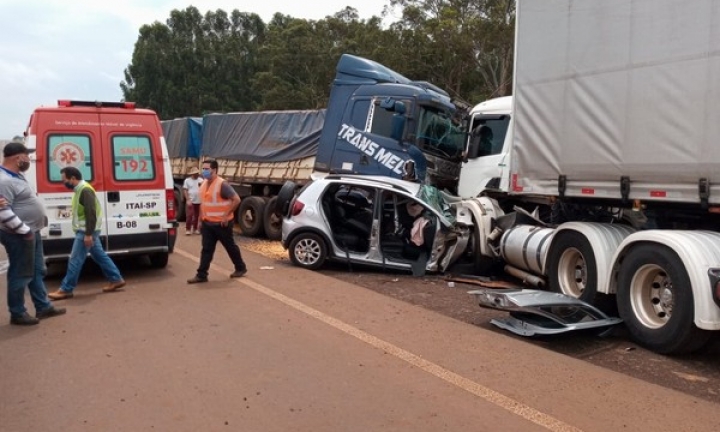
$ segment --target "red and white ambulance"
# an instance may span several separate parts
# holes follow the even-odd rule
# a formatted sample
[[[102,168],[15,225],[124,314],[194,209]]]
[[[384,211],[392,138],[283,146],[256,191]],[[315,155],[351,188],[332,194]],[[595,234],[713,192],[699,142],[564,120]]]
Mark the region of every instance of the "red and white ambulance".
[[[38,107],[32,115],[26,133],[25,145],[37,151],[31,154],[31,166],[26,176],[35,187],[46,208],[48,225],[42,232],[45,254],[48,262],[68,259],[73,240],[71,203],[72,193],[61,182],[61,169],[70,166],[78,168],[84,177],[95,189],[103,210],[101,241],[110,255],[148,255],[153,267],[165,267],[174,246],[177,233],[176,210],[174,206],[173,179],[166,145],[158,118],[154,111],[136,108],[132,102],[89,102],[60,100],[57,107]]]

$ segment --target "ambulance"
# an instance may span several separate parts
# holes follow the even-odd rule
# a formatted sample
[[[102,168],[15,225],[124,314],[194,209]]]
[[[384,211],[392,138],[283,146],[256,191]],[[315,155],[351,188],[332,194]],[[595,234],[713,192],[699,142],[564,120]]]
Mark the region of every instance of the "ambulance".
[[[102,208],[101,241],[109,255],[148,256],[153,267],[162,268],[166,266],[177,236],[177,226],[172,174],[166,145],[157,114],[150,110],[136,108],[133,102],[93,102],[60,100],[56,107],[39,107],[32,114],[25,135],[25,146],[36,151],[30,154],[31,166],[25,176],[36,189],[45,206],[48,223],[42,234],[45,255],[48,262],[68,260],[75,234],[72,229],[72,191],[67,189],[61,180],[61,169],[72,166],[78,168],[84,177],[95,189]]]

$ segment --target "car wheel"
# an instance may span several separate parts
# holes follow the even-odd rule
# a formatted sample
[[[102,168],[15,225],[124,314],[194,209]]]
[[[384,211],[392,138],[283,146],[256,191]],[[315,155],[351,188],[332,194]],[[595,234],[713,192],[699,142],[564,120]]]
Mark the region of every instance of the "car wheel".
[[[674,251],[664,246],[647,244],[635,247],[626,255],[619,270],[617,293],[616,297],[619,314],[633,338],[640,344],[656,352],[664,354],[675,354],[691,352],[699,349],[710,339],[711,332],[699,329],[694,323],[694,299],[691,287],[691,281],[683,263]]]
[[[265,200],[260,197],[251,196],[243,199],[239,207],[238,214],[238,220],[241,230],[244,235],[253,237],[262,235],[264,226],[263,219],[265,207]]]
[[[289,246],[289,257],[293,264],[297,266],[312,270],[320,269],[327,257],[327,247],[324,241],[319,235],[312,233],[302,233],[294,237]]]
[[[290,203],[294,197],[297,186],[293,181],[287,181],[282,187],[279,192],[277,196],[277,200],[275,202],[275,208],[273,211],[277,214],[281,216],[287,215],[289,211]]]
[[[276,241],[281,239],[282,233],[282,216],[275,212],[277,197],[273,197],[268,202],[265,208],[264,215],[264,226],[266,235],[268,239]]]

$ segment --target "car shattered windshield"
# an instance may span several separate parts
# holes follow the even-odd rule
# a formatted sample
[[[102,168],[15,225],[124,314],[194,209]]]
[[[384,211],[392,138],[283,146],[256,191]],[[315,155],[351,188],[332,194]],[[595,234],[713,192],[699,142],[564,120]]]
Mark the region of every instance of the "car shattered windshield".
[[[465,134],[459,126],[454,125],[448,113],[433,107],[427,106],[421,106],[418,122],[417,137],[417,141],[420,149],[429,153],[446,157],[451,158],[459,157],[464,149]]]

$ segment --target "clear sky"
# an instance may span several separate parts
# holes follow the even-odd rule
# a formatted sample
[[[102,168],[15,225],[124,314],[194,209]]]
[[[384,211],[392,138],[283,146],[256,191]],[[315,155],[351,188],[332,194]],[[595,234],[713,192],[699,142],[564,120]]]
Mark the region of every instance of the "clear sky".
[[[0,33],[0,140],[22,135],[33,109],[39,106],[54,106],[58,99],[120,101],[122,94],[119,86],[125,67],[129,64],[140,26],[156,21],[165,22],[171,10],[195,6],[203,13],[218,9],[257,13],[267,23],[277,11],[297,18],[320,19],[332,15],[348,6],[356,8],[361,18],[380,16],[388,0],[317,0],[313,1],[291,0],[132,0],[113,1],[92,0],[0,0],[0,15],[2,22]]]

